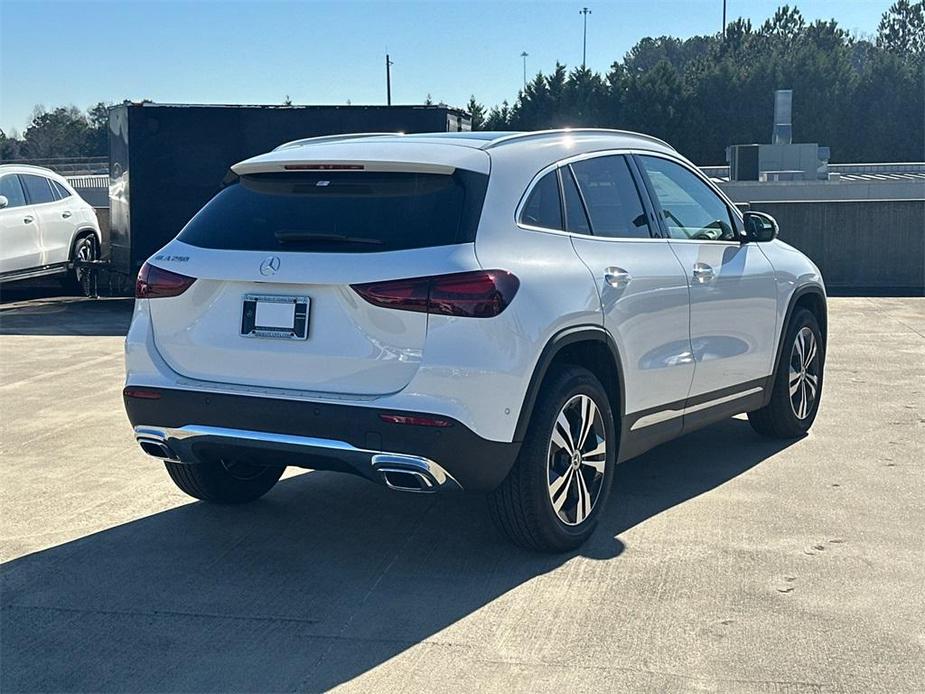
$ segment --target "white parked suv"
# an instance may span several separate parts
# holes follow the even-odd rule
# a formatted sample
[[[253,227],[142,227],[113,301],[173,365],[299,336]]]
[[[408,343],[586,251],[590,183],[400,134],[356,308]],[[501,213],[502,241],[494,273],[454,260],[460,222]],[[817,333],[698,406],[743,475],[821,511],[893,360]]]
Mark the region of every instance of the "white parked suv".
[[[820,272],[804,255],[777,239],[775,220],[758,213],[741,214],[709,180],[665,142],[643,135],[602,129],[547,132],[344,136],[296,141],[233,166],[229,183],[139,273],[135,314],[126,342],[127,380],[123,398],[139,444],[164,462],[176,485],[198,499],[228,503],[251,501],[271,489],[287,465],[354,473],[401,491],[488,491],[490,513],[503,532],[520,545],[555,552],[575,547],[590,535],[603,510],[617,463],[702,426],[745,411],[757,432],[776,437],[800,437],[810,428],[820,402],[826,339],[826,297]]]
[[[75,289],[88,290],[89,273],[85,267],[74,266],[76,260],[90,261],[99,259],[101,244],[101,234],[94,209],[77,194],[65,178],[50,170],[35,166],[17,165],[0,165],[0,283],[49,275],[62,275],[68,285]]]

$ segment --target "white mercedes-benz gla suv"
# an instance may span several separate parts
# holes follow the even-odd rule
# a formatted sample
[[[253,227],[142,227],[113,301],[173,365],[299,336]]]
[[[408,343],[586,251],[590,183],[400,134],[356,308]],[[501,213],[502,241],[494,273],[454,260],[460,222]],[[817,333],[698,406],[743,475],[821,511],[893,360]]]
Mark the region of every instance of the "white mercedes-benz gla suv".
[[[0,283],[56,275],[61,277],[67,287],[88,294],[92,290],[90,272],[85,268],[74,262],[99,260],[102,238],[95,210],[78,195],[65,178],[50,170],[36,166],[0,164]]]
[[[224,187],[138,274],[134,319],[127,337],[125,405],[140,447],[163,462],[181,490],[207,502],[250,502],[270,490],[288,465],[354,473],[401,491],[487,491],[492,518],[503,532],[520,545],[554,552],[574,548],[590,535],[606,503],[616,463],[695,429],[745,411],[758,433],[793,438],[808,432],[820,404],[826,341],[826,296],[820,272],[804,255],[777,239],[777,224],[765,214],[740,212],[711,182],[669,145],[652,137],[619,131],[575,130],[546,132],[339,136],[297,141],[235,165]]]

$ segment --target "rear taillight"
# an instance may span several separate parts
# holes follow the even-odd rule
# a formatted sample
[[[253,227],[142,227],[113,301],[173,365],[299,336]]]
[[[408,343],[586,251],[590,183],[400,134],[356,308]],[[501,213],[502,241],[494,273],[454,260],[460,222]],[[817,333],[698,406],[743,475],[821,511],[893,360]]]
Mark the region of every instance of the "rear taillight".
[[[178,296],[184,292],[195,282],[195,278],[190,277],[163,269],[145,262],[139,272],[136,282],[135,297],[141,299],[148,299]]]
[[[487,318],[499,315],[511,302],[519,287],[519,280],[511,273],[501,270],[486,270],[355,285],[351,285],[352,289],[371,304],[386,308],[455,316]]]

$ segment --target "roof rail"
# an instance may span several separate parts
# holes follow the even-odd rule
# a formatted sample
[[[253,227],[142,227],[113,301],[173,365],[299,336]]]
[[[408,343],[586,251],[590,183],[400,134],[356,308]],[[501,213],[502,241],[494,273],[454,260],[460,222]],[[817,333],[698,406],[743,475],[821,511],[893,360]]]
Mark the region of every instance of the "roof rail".
[[[18,163],[14,161],[0,161],[0,166],[5,166],[14,167],[42,172],[43,176],[50,173],[61,177],[65,177],[65,175],[60,173],[49,167],[33,164]]]
[[[628,135],[648,140],[665,146],[676,152],[674,147],[662,140],[653,136],[636,132],[623,130],[600,128],[563,128],[538,131],[533,131],[511,134],[492,140],[485,145],[482,149],[489,149],[516,141],[532,139],[540,139],[570,134]]]
[[[393,135],[397,136],[405,134],[400,132],[370,132],[366,133],[348,133],[333,135],[329,135],[304,138],[287,142],[276,147],[271,151],[276,151],[310,144],[314,144],[364,138]]]

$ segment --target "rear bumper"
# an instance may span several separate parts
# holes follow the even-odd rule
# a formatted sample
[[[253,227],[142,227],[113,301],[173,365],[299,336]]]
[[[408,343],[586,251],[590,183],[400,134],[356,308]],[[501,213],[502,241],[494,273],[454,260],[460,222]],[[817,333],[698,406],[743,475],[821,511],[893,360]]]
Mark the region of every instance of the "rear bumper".
[[[493,490],[504,478],[516,459],[520,443],[498,443],[481,438],[457,420],[443,428],[383,422],[378,415],[395,411],[366,407],[145,387],[147,398],[124,396],[126,410],[140,444],[150,453],[179,462],[194,464],[220,458],[237,457],[257,464],[284,465],[352,473],[401,489],[414,476],[420,483],[420,491],[464,490],[477,492]]]

